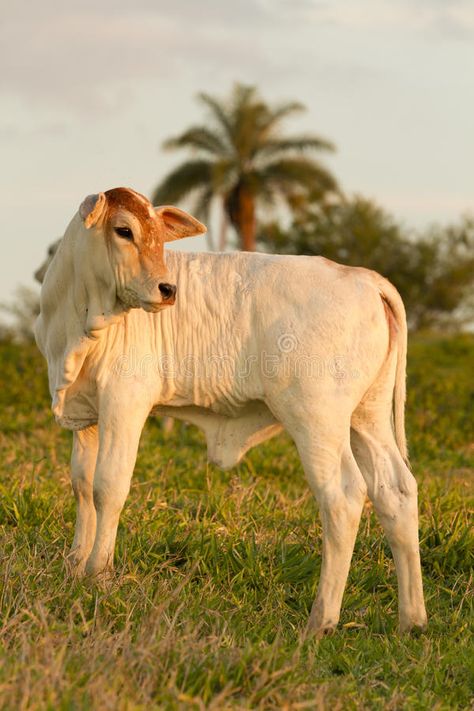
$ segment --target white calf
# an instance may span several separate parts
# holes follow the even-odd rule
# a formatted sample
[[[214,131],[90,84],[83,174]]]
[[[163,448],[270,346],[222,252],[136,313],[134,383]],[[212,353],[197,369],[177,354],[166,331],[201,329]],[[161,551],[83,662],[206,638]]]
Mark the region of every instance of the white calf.
[[[402,302],[392,284],[368,270],[343,267],[322,258],[273,256],[240,253],[232,255],[168,253],[166,266],[163,257],[163,242],[204,231],[200,223],[176,208],[153,208],[145,198],[130,190],[118,189],[87,198],[71,223],[46,274],[36,332],[38,345],[47,358],[54,413],[60,424],[74,430],[72,475],[78,510],[72,554],[78,572],[99,573],[112,566],[118,520],[130,486],[141,430],[150,412],[183,419],[202,427],[207,437],[209,458],[225,468],[235,465],[250,447],[285,428],[295,441],[310,486],[320,506],[323,529],[323,557],[320,583],[308,627],[320,636],[336,626],[362,508],[367,490],[392,547],[398,578],[400,626],[403,631],[426,625],[419,554],[416,483],[407,465],[404,426],[406,323]]]

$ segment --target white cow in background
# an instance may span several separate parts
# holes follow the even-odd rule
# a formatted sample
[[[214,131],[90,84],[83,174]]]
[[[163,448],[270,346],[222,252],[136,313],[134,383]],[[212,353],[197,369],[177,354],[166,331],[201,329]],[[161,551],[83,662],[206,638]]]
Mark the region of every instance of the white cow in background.
[[[47,270],[52,261],[55,254],[59,246],[60,238],[54,242],[50,244],[47,250],[47,254],[45,259],[38,269],[34,273],[34,278],[41,284],[43,283]]]
[[[169,252],[164,263],[164,242],[205,232],[205,226],[175,207],[153,208],[146,198],[129,189],[119,188],[87,197],[67,229],[47,273],[41,293],[41,312],[36,325],[37,344],[47,360],[54,415],[62,426],[74,430],[72,481],[77,503],[77,521],[71,556],[78,573],[96,575],[112,567],[118,520],[130,487],[141,432],[149,413],[169,415],[197,424],[205,431],[210,459],[223,467],[235,466],[250,447],[285,428],[295,441],[309,484],[319,504],[323,530],[322,576],[307,628],[319,636],[335,629],[362,509],[367,491],[391,545],[398,577],[400,627],[402,631],[426,625],[418,541],[417,485],[407,465],[404,416],[407,329],[403,305],[395,288],[381,276],[365,269],[344,267],[319,257],[276,256],[257,254],[196,254]]]

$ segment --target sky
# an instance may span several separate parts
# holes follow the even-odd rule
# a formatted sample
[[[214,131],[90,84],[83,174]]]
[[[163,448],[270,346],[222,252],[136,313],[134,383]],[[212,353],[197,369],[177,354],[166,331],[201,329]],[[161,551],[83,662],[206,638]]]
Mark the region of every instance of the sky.
[[[32,273],[43,259],[48,243],[61,235],[85,195],[123,184],[149,195],[159,180],[186,155],[162,151],[163,140],[206,118],[195,96],[200,90],[225,97],[235,81],[256,85],[267,101],[297,100],[306,104],[307,112],[287,123],[288,132],[314,132],[336,143],[337,153],[322,157],[348,193],[360,193],[377,201],[404,223],[421,229],[435,221],[446,223],[467,212],[474,213],[474,2],[470,0],[151,0],[61,0],[0,0],[0,198],[3,252],[0,277],[0,302],[8,301],[19,284],[33,286]],[[205,249],[203,238],[180,241],[180,248]]]

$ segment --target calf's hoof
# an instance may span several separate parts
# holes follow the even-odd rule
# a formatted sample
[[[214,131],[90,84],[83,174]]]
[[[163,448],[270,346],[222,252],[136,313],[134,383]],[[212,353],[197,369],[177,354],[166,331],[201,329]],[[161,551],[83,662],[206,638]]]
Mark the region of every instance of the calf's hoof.
[[[424,633],[427,629],[427,619],[425,618],[424,620],[407,622],[400,622],[399,628],[400,630],[400,634],[410,634],[414,636],[419,636]]]
[[[100,557],[91,555],[87,561],[85,568],[85,575],[95,583],[102,587],[107,587],[113,578],[113,563],[108,558],[104,560]]]
[[[337,624],[333,622],[321,623],[313,621],[310,617],[304,632],[304,639],[312,638],[317,639],[321,639],[328,636],[332,636],[336,632]]]
[[[340,617],[333,616],[323,601],[316,599],[313,604],[307,625],[303,636],[306,638],[312,637],[316,639],[321,639],[324,637],[334,635]]]
[[[87,558],[86,556],[81,555],[80,549],[72,549],[66,557],[65,560],[67,572],[71,577],[76,578],[80,578],[84,577]]]

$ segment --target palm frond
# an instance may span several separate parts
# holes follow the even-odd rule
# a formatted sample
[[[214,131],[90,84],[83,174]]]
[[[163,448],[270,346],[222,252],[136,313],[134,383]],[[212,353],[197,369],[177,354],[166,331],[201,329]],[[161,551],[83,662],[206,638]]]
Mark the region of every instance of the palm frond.
[[[292,114],[299,113],[306,111],[306,107],[301,102],[285,102],[273,108],[269,108],[267,117],[261,126],[261,131],[262,135],[269,135],[275,128],[275,126],[282,122],[286,118]]]
[[[152,200],[154,204],[163,204],[179,202],[196,189],[212,185],[212,162],[204,160],[196,160],[183,163],[170,173],[157,187],[153,193]]]
[[[244,84],[238,82],[234,84],[232,95],[233,104],[240,107],[251,103],[255,103],[258,94],[256,86]]]
[[[251,157],[260,132],[260,126],[268,112],[268,107],[259,97],[256,87],[238,83],[234,85],[227,109],[228,120],[231,131],[229,138],[234,149],[235,156],[242,164]]]
[[[269,157],[288,152],[300,152],[314,150],[320,150],[335,151],[334,144],[320,137],[308,135],[301,135],[288,138],[276,139],[267,139],[261,143],[257,150],[257,154],[260,158],[269,156]]]
[[[261,102],[256,102],[239,108],[234,117],[234,144],[237,155],[242,163],[252,158],[259,144],[261,132],[260,126],[265,119],[268,111],[267,107]]]
[[[257,106],[261,106],[263,105],[258,96],[256,87],[251,85],[247,85],[236,83],[233,88],[228,113],[235,131],[242,119],[247,117],[255,108]]]
[[[224,105],[219,100],[204,92],[198,94],[198,100],[205,104],[213,116],[217,121],[218,125],[223,129],[224,133],[231,142],[232,140],[232,125],[228,111]]]
[[[167,140],[163,145],[165,149],[174,149],[184,147],[206,152],[216,156],[228,153],[228,147],[224,139],[217,133],[203,126],[193,126],[178,136]]]
[[[215,195],[211,186],[207,187],[203,187],[197,194],[194,203],[193,212],[196,217],[204,222],[206,222],[209,218],[212,201]]]
[[[215,193],[222,193],[227,191],[238,181],[239,171],[239,167],[238,163],[234,157],[228,158],[224,157],[213,162],[212,167],[212,182]]]
[[[274,161],[266,165],[259,172],[261,181],[265,182],[275,190],[286,196],[302,190],[309,193],[316,192],[336,191],[338,186],[335,179],[327,168],[315,161],[303,157],[299,158],[287,158]]]

